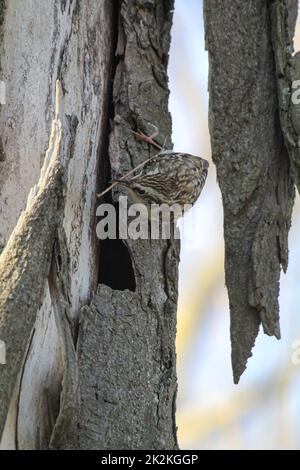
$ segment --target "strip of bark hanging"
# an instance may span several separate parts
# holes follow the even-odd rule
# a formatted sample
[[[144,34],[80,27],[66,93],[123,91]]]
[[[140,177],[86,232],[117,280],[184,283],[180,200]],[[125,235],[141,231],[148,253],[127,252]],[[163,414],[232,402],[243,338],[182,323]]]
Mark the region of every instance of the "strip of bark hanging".
[[[259,0],[244,2],[237,0],[226,2],[226,7],[218,0],[206,0],[204,6],[206,37],[206,46],[209,52],[210,74],[209,88],[210,96],[209,120],[213,158],[217,168],[217,175],[222,194],[224,211],[225,266],[227,288],[229,297],[231,321],[232,362],[234,382],[238,382],[253,348],[261,323],[266,334],[280,338],[279,311],[278,297],[281,265],[286,271],[288,259],[287,237],[291,222],[291,215],[294,197],[294,186],[286,150],[284,146],[279,122],[274,61],[271,40],[271,27],[269,3]]]
[[[0,365],[0,435],[2,435],[11,395],[19,372],[21,367],[43,294],[47,277],[49,272],[57,226],[59,220],[62,196],[62,187],[63,167],[60,157],[60,150],[62,138],[62,126],[60,112],[61,93],[59,84],[57,82],[56,93],[56,108],[55,117],[52,123],[51,137],[38,184],[31,191],[25,211],[23,212],[0,257],[0,339],[5,342],[6,352],[6,364]]]

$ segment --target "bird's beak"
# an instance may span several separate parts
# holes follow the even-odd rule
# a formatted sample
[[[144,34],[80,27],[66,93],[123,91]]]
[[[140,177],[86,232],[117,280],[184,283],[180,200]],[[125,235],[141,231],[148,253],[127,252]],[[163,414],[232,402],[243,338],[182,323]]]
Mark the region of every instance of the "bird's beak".
[[[209,166],[209,162],[207,160],[203,159],[203,165],[204,169],[208,170]]]

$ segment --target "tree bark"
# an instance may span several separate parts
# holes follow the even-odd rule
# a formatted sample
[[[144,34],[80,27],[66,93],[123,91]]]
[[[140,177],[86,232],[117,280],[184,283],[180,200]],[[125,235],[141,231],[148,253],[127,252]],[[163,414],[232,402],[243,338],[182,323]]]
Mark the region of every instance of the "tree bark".
[[[125,247],[120,239],[100,244],[96,239],[96,193],[106,185],[111,176],[119,175],[149,157],[154,152],[147,144],[136,141],[129,129],[151,133],[158,127],[161,141],[166,137],[170,143],[171,125],[168,104],[167,68],[173,1],[119,1],[34,0],[25,5],[20,0],[0,1],[0,79],[6,82],[7,98],[0,115],[0,133],[3,157],[0,162],[1,219],[0,244],[4,247],[0,259],[0,339],[6,343],[7,360],[5,365],[0,364],[0,430],[3,448],[30,449],[139,449],[172,449],[177,447],[175,419],[176,377],[175,340],[179,244],[170,245],[166,240],[128,240]],[[55,84],[58,79],[61,85],[61,97],[54,118]],[[61,142],[54,146],[58,117],[61,125]],[[113,194],[113,203],[117,205],[118,193]],[[49,144],[51,122],[54,130]],[[36,190],[29,195],[30,189],[38,183]]]
[[[279,120],[276,75],[272,42],[270,8],[272,2],[261,0],[242,1],[238,0],[223,2],[216,0],[206,0],[204,6],[206,37],[206,45],[209,52],[210,72],[209,88],[210,98],[209,118],[213,158],[217,168],[217,175],[222,194],[224,210],[225,267],[230,308],[233,376],[236,384],[245,369],[261,323],[266,334],[280,338],[279,311],[278,301],[280,270],[286,271],[288,262],[288,248],[287,241],[294,198],[294,183],[286,149],[284,145]],[[297,7],[297,1],[290,0],[290,27],[294,30]]]

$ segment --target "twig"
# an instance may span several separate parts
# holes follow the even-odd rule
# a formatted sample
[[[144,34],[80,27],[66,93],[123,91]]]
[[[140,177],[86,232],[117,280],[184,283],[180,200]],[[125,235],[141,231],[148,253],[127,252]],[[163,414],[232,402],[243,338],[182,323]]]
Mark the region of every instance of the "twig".
[[[146,160],[142,162],[133,169],[128,172],[124,175],[121,177],[117,179],[119,180],[114,182],[109,186],[102,192],[96,195],[99,198],[108,192],[114,187],[119,184],[119,181],[121,181],[128,177],[129,176],[137,170],[156,157],[161,153],[159,152],[157,153]]]
[[[138,132],[128,129],[131,133],[132,133],[138,138],[152,145],[160,150],[162,150],[163,146],[162,146],[157,142],[153,139],[159,134],[156,132],[150,136],[148,136],[142,132],[138,130]]]
[[[121,177],[116,181],[114,182],[103,191],[101,193],[97,194],[97,198],[101,197],[108,192],[114,187],[120,183],[118,182],[123,180],[150,161],[158,156],[161,152],[161,151],[164,147],[166,142],[166,138],[165,138],[163,147],[161,146],[157,143],[151,138],[140,132],[136,132],[131,130],[132,129],[127,129],[131,131],[135,136],[139,137],[149,143],[158,148],[159,148],[160,152],[157,153],[141,163]]]

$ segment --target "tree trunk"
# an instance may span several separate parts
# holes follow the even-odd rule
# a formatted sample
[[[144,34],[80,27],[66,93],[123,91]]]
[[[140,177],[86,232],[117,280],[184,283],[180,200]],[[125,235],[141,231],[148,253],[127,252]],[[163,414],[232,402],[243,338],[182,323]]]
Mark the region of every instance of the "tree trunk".
[[[0,364],[0,429],[2,448],[27,449],[172,449],[177,447],[175,419],[176,378],[175,359],[178,245],[165,240],[114,240],[99,243],[96,237],[96,193],[105,187],[111,176],[123,174],[154,153],[147,143],[137,142],[130,129],[151,133],[157,126],[162,143],[166,137],[170,144],[171,122],[168,107],[167,69],[173,1],[122,0],[118,2],[91,0],[33,0],[25,4],[20,0],[0,0],[0,78],[6,85],[6,104],[1,106],[0,123],[0,212],[1,216],[0,243],[3,248],[0,258],[0,339],[6,345],[6,364]],[[117,193],[112,201],[117,205]]]
[[[283,142],[279,119],[276,74],[272,40],[271,7],[274,1],[256,0],[247,1],[235,0],[224,2],[217,0],[206,0],[204,6],[206,29],[206,45],[209,52],[210,70],[210,80],[209,84],[210,102],[209,118],[213,158],[217,168],[217,175],[222,194],[224,211],[225,266],[231,317],[232,360],[234,379],[236,383],[245,369],[261,323],[266,334],[280,338],[279,313],[278,301],[280,269],[287,270],[288,250],[287,241],[294,198],[294,184],[287,152]],[[294,30],[297,13],[297,0],[288,0],[290,29]]]

